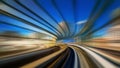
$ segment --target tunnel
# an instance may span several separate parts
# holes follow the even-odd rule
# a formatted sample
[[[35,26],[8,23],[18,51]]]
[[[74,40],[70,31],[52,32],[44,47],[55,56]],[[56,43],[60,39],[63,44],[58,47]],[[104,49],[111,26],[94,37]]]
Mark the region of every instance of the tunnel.
[[[120,0],[0,0],[0,68],[120,68]]]

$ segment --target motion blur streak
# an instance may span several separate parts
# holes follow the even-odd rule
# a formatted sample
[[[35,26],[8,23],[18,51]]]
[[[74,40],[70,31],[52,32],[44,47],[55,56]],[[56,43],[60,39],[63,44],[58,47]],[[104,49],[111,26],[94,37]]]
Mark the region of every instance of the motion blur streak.
[[[120,0],[0,0],[0,68],[120,68]]]

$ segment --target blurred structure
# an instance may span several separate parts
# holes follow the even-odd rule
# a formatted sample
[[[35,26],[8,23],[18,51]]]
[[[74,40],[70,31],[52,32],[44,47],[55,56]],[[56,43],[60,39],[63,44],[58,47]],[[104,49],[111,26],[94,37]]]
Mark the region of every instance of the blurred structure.
[[[15,56],[15,59],[18,54],[18,53],[22,55],[23,54],[30,53],[30,57],[34,58],[35,55],[39,60],[39,56],[41,53],[40,57],[44,58],[43,54],[44,55],[48,56],[48,54],[52,54],[52,61],[50,60],[50,62],[45,59],[45,63],[50,63],[45,67],[39,67],[41,68],[46,68],[48,65],[48,68],[54,68],[57,65],[62,67],[63,68],[71,68],[73,65],[73,68],[106,68],[108,63],[108,66],[113,66],[113,68],[119,68],[120,64],[120,60],[119,56],[120,52],[120,0],[0,0],[0,58],[11,56]],[[28,58],[27,58],[26,60],[33,60]],[[51,56],[50,56],[46,59],[50,59]],[[17,55],[12,55],[15,53]],[[22,56],[23,60],[25,59]],[[55,54],[51,53],[55,52]],[[52,67],[52,65],[56,65],[54,66]],[[13,62],[16,63],[17,61]],[[26,56],[29,57],[29,55]],[[2,61],[1,60],[0,65]],[[98,61],[100,62],[95,62]],[[34,63],[37,64],[39,63]]]

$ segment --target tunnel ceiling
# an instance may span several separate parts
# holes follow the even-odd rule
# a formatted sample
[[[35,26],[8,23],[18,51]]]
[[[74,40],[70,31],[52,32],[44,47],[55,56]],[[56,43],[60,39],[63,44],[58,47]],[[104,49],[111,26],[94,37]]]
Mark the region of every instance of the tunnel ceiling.
[[[109,26],[113,21],[119,17],[120,17],[120,14],[113,17],[115,11],[120,10],[120,0],[0,0],[0,26],[1,32],[7,30],[15,30],[13,31],[21,32],[21,34],[26,34],[34,32],[39,33],[43,33],[49,35],[58,39],[71,38],[78,37],[85,38],[89,38],[99,36],[103,34],[105,34],[105,30],[107,30]],[[102,32],[102,33],[100,32],[101,30]]]

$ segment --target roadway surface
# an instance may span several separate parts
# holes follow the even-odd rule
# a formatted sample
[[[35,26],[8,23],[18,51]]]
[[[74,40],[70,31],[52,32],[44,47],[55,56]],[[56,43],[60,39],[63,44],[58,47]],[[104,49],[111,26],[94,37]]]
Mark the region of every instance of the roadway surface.
[[[36,50],[31,52],[27,52],[12,56],[11,56],[4,58],[0,59],[0,68],[120,68],[120,57],[119,59],[120,54],[119,51],[112,51],[107,49],[103,49],[97,48],[86,46],[74,44],[60,44],[62,45],[51,47],[46,49],[40,50]],[[31,49],[34,50],[34,49],[35,48]]]

